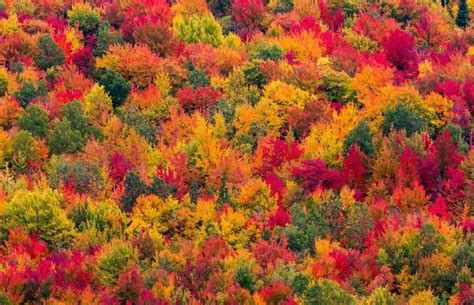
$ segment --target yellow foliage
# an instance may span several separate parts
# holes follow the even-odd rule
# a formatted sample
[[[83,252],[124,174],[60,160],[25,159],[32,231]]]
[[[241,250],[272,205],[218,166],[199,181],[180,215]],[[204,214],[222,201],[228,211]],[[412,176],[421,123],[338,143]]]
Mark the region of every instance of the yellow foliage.
[[[280,129],[286,121],[289,109],[296,106],[302,109],[307,101],[312,97],[309,93],[294,86],[280,81],[273,81],[264,88],[264,95],[260,100],[255,107],[257,121],[271,134],[277,136],[280,134]]]
[[[70,27],[65,30],[65,34],[66,40],[70,45],[71,47],[71,51],[74,52],[82,48],[83,46],[82,39],[83,41],[83,36],[82,32],[81,32],[75,28]]]
[[[161,94],[161,95],[165,96],[169,94],[172,88],[169,75],[164,69],[160,69],[157,73],[154,82],[156,86]]]
[[[96,64],[96,68],[103,68],[113,70],[119,73],[126,79],[131,80],[132,84],[139,88],[146,88],[155,78],[160,68],[160,58],[150,50],[147,46],[141,45],[134,45],[126,44],[124,45],[114,45],[110,46],[106,54],[102,57],[97,59]]]
[[[315,240],[315,248],[316,254],[318,258],[321,258],[327,255],[330,251],[335,249],[339,249],[339,243],[337,242],[332,242],[328,239],[323,238]]]
[[[382,88],[386,86],[391,85],[393,81],[393,71],[387,68],[367,65],[359,72],[355,75],[350,85],[357,91],[357,95],[358,99],[365,107],[370,108],[373,103],[375,103],[375,98],[379,95]]]
[[[12,15],[5,19],[1,19],[0,22],[0,36],[4,36],[20,32],[21,30],[21,26],[19,22],[18,18],[16,14],[12,14]]]
[[[205,0],[178,0],[171,8],[172,12],[176,15],[181,15],[185,18],[188,18],[193,15],[204,15],[208,13],[209,11],[207,4]]]
[[[421,291],[410,297],[408,301],[408,305],[435,305],[438,303],[437,299],[433,294],[431,290],[423,290],[425,291]]]
[[[273,42],[277,44],[284,49],[285,53],[288,52],[293,52],[298,60],[308,60],[317,61],[322,55],[323,51],[323,47],[320,41],[313,33],[305,31],[297,35],[289,35],[281,36],[271,40]]]
[[[318,20],[320,15],[319,2],[318,0],[294,0],[293,3],[293,10],[297,13],[299,17],[312,16],[316,17]]]
[[[421,78],[425,78],[433,73],[433,68],[431,62],[427,61],[429,60],[424,60],[423,62],[419,63],[418,67],[419,73],[419,77]]]
[[[383,113],[387,108],[396,106],[399,103],[403,104],[411,110],[417,113],[422,120],[428,124],[435,115],[434,111],[425,104],[422,97],[416,88],[408,85],[398,86],[387,85],[389,86],[382,87],[378,95],[371,102],[365,103],[363,101],[365,115],[369,121],[369,125],[372,130],[378,130],[383,121]]]
[[[228,208],[220,217],[220,234],[226,242],[234,248],[239,249],[247,247],[251,239],[253,234],[246,229],[247,217],[242,213],[238,211],[234,211],[232,208]]]
[[[312,127],[309,135],[305,140],[303,144],[304,155],[309,158],[318,158],[325,161],[331,165],[340,164],[342,161],[342,153],[344,140],[348,134],[359,122],[361,118],[360,112],[354,104],[348,104],[338,113],[333,110],[331,121],[328,123],[318,123]]]
[[[102,85],[94,84],[90,91],[84,96],[84,107],[86,114],[90,116],[97,122],[103,125],[106,121],[110,114],[113,108],[111,99],[106,92]]]
[[[276,200],[271,194],[269,186],[261,179],[254,179],[247,181],[247,183],[241,187],[241,190],[237,200],[238,205],[248,211],[250,216],[255,212],[260,212],[264,213],[273,209],[276,205]]]
[[[249,104],[241,104],[236,107],[235,111],[235,115],[233,121],[233,123],[236,129],[236,134],[239,135],[245,134],[249,132],[253,122],[256,122],[256,117],[257,119],[255,108],[253,107]]]
[[[440,128],[444,126],[449,122],[452,117],[452,113],[451,110],[453,106],[453,102],[434,92],[432,92],[425,98],[425,103],[430,111],[430,113],[433,113],[434,115],[431,120],[431,124],[436,128]]]
[[[346,210],[348,210],[355,206],[356,201],[354,195],[355,197],[355,191],[351,189],[347,186],[343,186],[340,192],[340,195],[341,201]]]

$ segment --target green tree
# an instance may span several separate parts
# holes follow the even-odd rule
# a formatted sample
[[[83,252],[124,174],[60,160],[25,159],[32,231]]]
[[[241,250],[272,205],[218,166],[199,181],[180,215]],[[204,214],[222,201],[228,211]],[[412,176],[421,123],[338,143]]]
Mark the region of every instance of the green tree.
[[[19,127],[24,130],[31,132],[35,137],[40,138],[45,138],[47,135],[49,124],[48,114],[43,109],[43,108],[37,105],[32,105],[27,108],[25,112],[19,117],[18,122]]]
[[[398,103],[394,108],[387,109],[384,113],[384,120],[382,124],[382,130],[384,134],[388,134],[392,128],[396,130],[400,130],[405,129],[407,136],[411,136],[412,134],[420,131],[423,129],[424,125],[422,120],[418,114],[410,109],[402,103]]]
[[[351,146],[355,144],[358,145],[361,150],[367,155],[371,155],[373,150],[372,141],[372,137],[370,133],[370,129],[366,121],[361,121],[355,128],[350,131],[346,138],[344,142],[344,152],[346,155]]]
[[[122,241],[113,241],[112,243],[107,245],[101,252],[98,256],[98,263],[97,261],[99,279],[103,284],[110,285],[114,285],[119,277],[126,269],[129,265],[129,263],[133,261],[135,257],[135,255],[132,248],[129,244]]]
[[[35,140],[32,134],[28,131],[21,130],[17,133],[7,145],[6,154],[6,159],[13,167],[17,172],[21,172],[26,170],[29,162],[35,160],[39,160],[37,145]]]
[[[46,71],[50,67],[63,64],[65,58],[63,50],[57,45],[49,34],[45,34],[40,37],[38,42],[39,54],[35,58],[35,62],[38,67]]]
[[[102,85],[111,98],[114,108],[120,107],[124,102],[128,96],[131,90],[130,84],[118,73],[112,70],[105,70],[98,79],[98,83]]]
[[[85,144],[85,140],[79,131],[72,128],[72,125],[68,119],[64,118],[61,120],[55,120],[53,123],[53,128],[47,139],[47,142],[49,146],[51,153],[56,154],[68,153],[72,153],[81,150]]]
[[[5,206],[3,213],[1,214],[2,222],[0,225],[2,230],[6,231],[14,227],[19,226],[26,230],[27,232],[36,233],[44,240],[48,242],[53,248],[61,248],[69,245],[74,234],[74,225],[67,217],[61,206],[61,196],[55,191],[48,188],[41,190],[37,189],[32,191],[23,190],[19,190]]]
[[[18,101],[22,107],[26,108],[31,101],[36,98],[41,96],[45,96],[47,94],[47,90],[46,83],[43,81],[38,82],[38,84],[36,87],[30,80],[23,82],[19,90],[15,92],[14,96]]]
[[[125,211],[131,211],[135,203],[137,198],[141,195],[147,193],[147,185],[142,180],[135,172],[131,171],[126,177],[124,182],[125,186],[125,191],[123,196],[121,200],[122,208]]]
[[[468,5],[467,0],[459,0],[458,12],[456,18],[456,23],[459,27],[464,28],[468,27],[470,22],[469,9]]]

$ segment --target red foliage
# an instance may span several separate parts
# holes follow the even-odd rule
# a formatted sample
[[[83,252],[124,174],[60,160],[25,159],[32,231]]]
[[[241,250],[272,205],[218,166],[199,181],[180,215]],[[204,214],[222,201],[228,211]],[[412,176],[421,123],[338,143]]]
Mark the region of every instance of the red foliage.
[[[324,1],[320,0],[319,3],[320,12],[321,18],[328,26],[331,30],[336,32],[340,30],[342,28],[344,21],[344,14],[341,8],[334,11],[330,11],[328,7]]]
[[[418,76],[418,67],[419,59],[417,53],[415,42],[413,36],[401,30],[394,30],[390,35],[383,43],[383,47],[387,56],[390,61],[399,72],[401,77],[405,77],[412,78]]]
[[[292,172],[293,177],[302,182],[302,186],[308,191],[311,192],[316,189],[321,187],[325,189],[338,189],[342,187],[343,183],[341,175],[337,170],[328,168],[325,162],[321,160],[317,159],[312,159],[308,160],[303,160],[300,167],[293,167]]]
[[[136,303],[139,299],[141,295],[140,293],[144,287],[144,283],[142,278],[136,267],[134,267],[120,275],[119,279],[117,281],[115,288],[115,294],[118,296],[122,303],[126,301]]]
[[[260,240],[252,247],[252,252],[255,258],[259,265],[263,268],[268,268],[273,265],[279,260],[280,260],[286,264],[296,259],[296,257],[287,247],[287,240],[283,239],[278,243],[273,240],[268,241],[264,240]]]
[[[231,0],[231,14],[232,20],[235,26],[238,30],[241,37],[245,39],[250,38],[253,34],[259,30],[259,26],[262,21],[267,10],[264,0]]]
[[[294,301],[292,299],[292,291],[290,287],[286,283],[282,282],[274,282],[271,286],[267,286],[262,289],[259,293],[264,300],[266,304],[279,305],[283,305],[294,304]]]
[[[420,181],[419,171],[420,163],[420,159],[415,151],[409,147],[405,147],[400,157],[398,170],[397,173],[397,179],[399,184],[403,185],[408,186],[412,184],[416,181]]]
[[[211,107],[215,105],[222,95],[220,91],[213,90],[210,86],[203,87],[199,87],[195,89],[189,86],[180,89],[177,93],[177,98],[179,103],[186,113],[192,113],[195,111],[199,111],[205,115],[209,115],[209,111]]]
[[[281,166],[285,162],[291,161],[299,158],[302,152],[297,143],[293,142],[289,144],[285,141],[271,136],[269,136],[262,139],[259,143],[255,154],[257,158],[261,158],[258,163],[257,172],[261,174],[265,174]]]
[[[283,206],[279,206],[277,210],[271,215],[270,216],[267,222],[267,226],[271,229],[272,229],[277,226],[284,227],[289,223],[291,222],[291,217],[290,215]]]
[[[429,208],[429,212],[444,219],[448,220],[450,219],[450,215],[448,209],[447,203],[441,195],[438,195],[437,199],[435,201]]]
[[[109,175],[113,181],[117,183],[122,182],[125,177],[128,173],[132,167],[132,163],[131,162],[126,156],[119,152],[114,152],[111,156],[109,166],[110,170],[109,171]]]
[[[365,192],[365,188],[366,162],[366,157],[364,153],[360,150],[358,146],[354,145],[349,149],[348,155],[344,159],[343,163],[342,172],[344,173],[343,177],[344,183],[353,189],[357,191],[357,199],[361,199],[361,195]]]
[[[305,17],[291,27],[291,32],[297,34],[299,34],[303,32],[311,32],[315,34],[318,37],[321,32],[321,28],[317,20],[314,16],[305,16]]]
[[[71,55],[71,60],[77,67],[80,72],[86,75],[89,75],[93,70],[95,66],[95,57],[94,57],[92,48],[88,46],[85,47],[75,52]]]

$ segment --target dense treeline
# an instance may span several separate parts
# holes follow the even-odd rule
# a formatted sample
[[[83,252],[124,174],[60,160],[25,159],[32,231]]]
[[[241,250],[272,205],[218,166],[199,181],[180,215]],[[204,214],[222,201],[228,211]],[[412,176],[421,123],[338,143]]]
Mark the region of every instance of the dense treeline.
[[[179,0],[170,4],[163,0],[1,0],[0,15],[0,304],[366,304],[457,305],[474,303],[474,142],[474,52],[473,1],[389,0]]]

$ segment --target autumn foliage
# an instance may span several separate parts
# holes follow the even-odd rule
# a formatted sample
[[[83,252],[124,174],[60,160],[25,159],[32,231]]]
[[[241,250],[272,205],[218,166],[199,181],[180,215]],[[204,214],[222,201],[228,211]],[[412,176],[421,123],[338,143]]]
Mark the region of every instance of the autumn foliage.
[[[320,304],[395,305],[474,304],[474,54],[473,1],[214,0],[98,0],[92,1],[0,0],[0,304],[74,304],[139,305],[222,304],[273,305]]]

